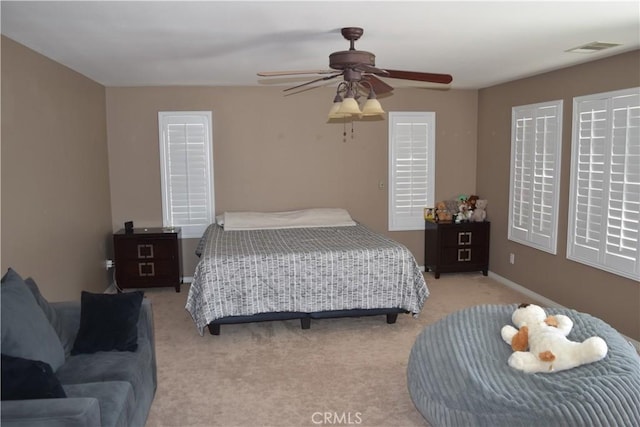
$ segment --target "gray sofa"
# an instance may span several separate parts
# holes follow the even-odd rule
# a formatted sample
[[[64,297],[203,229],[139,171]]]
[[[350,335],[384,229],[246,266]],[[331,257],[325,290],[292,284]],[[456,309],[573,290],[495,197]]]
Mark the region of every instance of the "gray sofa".
[[[1,426],[88,426],[144,426],[154,397],[157,385],[153,315],[151,303],[139,293],[132,323],[133,342],[128,342],[128,351],[91,351],[81,347],[75,338],[86,333],[90,315],[105,317],[95,306],[89,306],[89,302],[111,298],[102,308],[116,307],[115,313],[125,311],[112,304],[119,295],[90,294],[83,292],[81,301],[49,303],[42,297],[34,281],[30,279],[24,280],[10,268],[2,279],[2,340],[3,368],[2,384],[3,392],[0,412]],[[5,371],[5,357],[30,363],[38,363],[42,372],[49,371],[48,381],[62,386],[64,397],[5,400],[8,396],[9,378],[11,371]],[[111,329],[99,332],[98,339],[109,336],[115,328],[117,333],[122,327],[113,328],[114,320],[110,319],[111,324],[103,326]],[[19,376],[16,381],[24,381]]]

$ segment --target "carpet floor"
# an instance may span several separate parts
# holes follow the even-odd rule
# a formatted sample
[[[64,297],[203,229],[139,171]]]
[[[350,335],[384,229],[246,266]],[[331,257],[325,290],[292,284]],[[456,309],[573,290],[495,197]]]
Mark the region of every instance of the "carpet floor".
[[[481,304],[507,304],[534,301],[479,273],[443,274],[438,280],[427,272],[426,277],[430,295],[419,318],[401,314],[395,324],[388,325],[384,316],[353,318],[312,320],[310,330],[301,330],[299,320],[280,321],[235,325],[222,325],[220,336],[200,335],[185,307],[188,289],[186,284],[178,294],[171,288],[147,289],[144,294],[153,302],[158,370],[158,387],[146,426],[223,426],[227,427],[348,425],[371,426],[429,426],[411,402],[406,383],[406,370],[409,354],[416,337],[424,327],[461,308]]]

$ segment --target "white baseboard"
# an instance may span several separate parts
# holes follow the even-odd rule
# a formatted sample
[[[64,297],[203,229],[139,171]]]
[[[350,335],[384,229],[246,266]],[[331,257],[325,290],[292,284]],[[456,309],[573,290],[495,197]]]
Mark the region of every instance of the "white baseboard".
[[[488,276],[503,284],[504,285],[537,301],[543,306],[557,308],[566,308],[566,307],[554,301],[532,291],[512,281],[490,271],[489,272]],[[621,334],[636,350],[640,354],[640,342],[633,339],[623,334]]]

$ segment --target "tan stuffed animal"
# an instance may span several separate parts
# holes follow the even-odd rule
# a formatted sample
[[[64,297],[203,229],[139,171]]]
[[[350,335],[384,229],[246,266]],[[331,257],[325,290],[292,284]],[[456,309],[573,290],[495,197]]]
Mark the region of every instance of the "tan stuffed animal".
[[[442,201],[436,203],[436,218],[438,222],[449,222],[452,220],[452,216],[448,209],[447,208],[446,203]]]
[[[469,219],[472,222],[481,222],[485,221],[487,215],[486,212],[486,208],[489,202],[485,199],[478,199],[475,203],[475,208],[472,213]]]
[[[561,371],[601,360],[607,355],[608,347],[605,341],[599,337],[591,337],[581,342],[570,341],[567,337],[573,326],[572,320],[564,315],[547,316],[543,308],[534,304],[521,304],[513,313],[512,320],[519,330],[510,325],[504,326],[501,331],[501,335],[504,341],[512,346],[513,352],[508,360],[508,364],[513,368],[529,373],[545,372],[544,373]]]

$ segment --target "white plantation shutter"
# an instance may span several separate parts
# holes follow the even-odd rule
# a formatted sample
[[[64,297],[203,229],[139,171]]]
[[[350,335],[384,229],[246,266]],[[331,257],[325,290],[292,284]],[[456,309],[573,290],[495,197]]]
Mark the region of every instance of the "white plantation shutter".
[[[163,225],[181,227],[183,238],[200,238],[207,226],[213,222],[214,212],[211,111],[201,112],[158,112],[160,139],[161,176],[163,210]]]
[[[572,166],[567,257],[573,260],[640,281],[640,232],[639,228],[640,216],[640,88],[624,90],[574,98],[572,149]]]
[[[435,112],[389,112],[389,172],[390,176],[389,193],[389,231],[408,230],[424,230],[424,207],[433,207],[434,203],[435,159]]]
[[[562,132],[562,114],[563,104],[562,100],[514,107],[512,111],[512,125],[509,228],[508,238],[513,241],[555,254],[557,250],[557,232]]]

